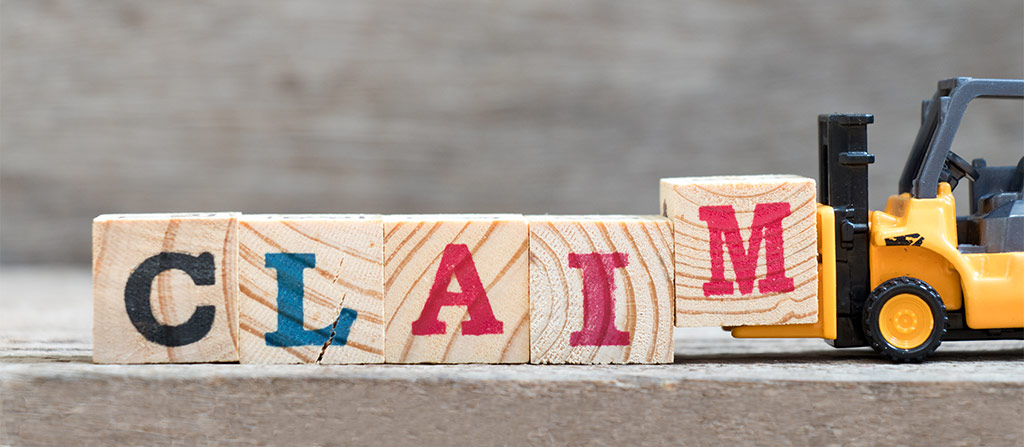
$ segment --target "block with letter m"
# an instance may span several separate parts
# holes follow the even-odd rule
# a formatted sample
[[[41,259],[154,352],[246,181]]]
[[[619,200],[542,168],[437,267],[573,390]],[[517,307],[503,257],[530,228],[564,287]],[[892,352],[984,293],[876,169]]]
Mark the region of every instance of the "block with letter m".
[[[674,178],[661,180],[661,204],[663,213],[673,221],[676,311],[675,326],[690,327],[812,323],[817,321],[817,278],[815,208],[815,185],[812,179],[795,176],[766,175]]]

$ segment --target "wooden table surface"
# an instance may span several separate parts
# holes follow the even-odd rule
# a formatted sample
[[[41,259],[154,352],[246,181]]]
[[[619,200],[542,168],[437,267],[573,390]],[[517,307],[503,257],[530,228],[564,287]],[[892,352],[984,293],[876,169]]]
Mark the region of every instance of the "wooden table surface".
[[[748,444],[866,444],[1021,445],[1024,441],[1024,341],[945,343],[925,365],[893,365],[880,360],[868,349],[835,350],[819,340],[734,340],[718,329],[676,330],[675,364],[655,366],[423,365],[330,366],[182,365],[91,365],[91,299],[89,271],[70,268],[3,267],[0,276],[0,445],[230,444],[352,445],[356,444],[419,445],[470,443],[481,445],[531,444],[711,444],[733,442]]]

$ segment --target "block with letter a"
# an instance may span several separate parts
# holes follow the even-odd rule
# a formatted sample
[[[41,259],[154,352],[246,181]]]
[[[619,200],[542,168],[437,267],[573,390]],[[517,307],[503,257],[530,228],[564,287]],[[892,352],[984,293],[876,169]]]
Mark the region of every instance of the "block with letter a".
[[[523,363],[529,361],[528,259],[527,224],[521,215],[409,215],[384,217],[385,347],[385,363]]]
[[[813,179],[784,175],[693,177],[661,179],[661,207],[664,215],[672,219],[675,249],[676,327],[794,324],[817,322],[817,281],[815,199],[815,184]]]

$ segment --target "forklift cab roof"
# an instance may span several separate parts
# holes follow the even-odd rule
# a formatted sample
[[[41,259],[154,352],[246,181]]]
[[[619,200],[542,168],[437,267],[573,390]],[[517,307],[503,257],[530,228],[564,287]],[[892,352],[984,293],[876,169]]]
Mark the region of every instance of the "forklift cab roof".
[[[899,193],[910,193],[913,198],[935,198],[940,178],[947,167],[947,158],[954,163],[961,158],[950,152],[951,144],[970,101],[978,97],[1009,98],[1024,98],[1024,80],[978,79],[959,77],[940,81],[936,92],[930,100],[924,100],[922,104],[922,122],[900,179]]]

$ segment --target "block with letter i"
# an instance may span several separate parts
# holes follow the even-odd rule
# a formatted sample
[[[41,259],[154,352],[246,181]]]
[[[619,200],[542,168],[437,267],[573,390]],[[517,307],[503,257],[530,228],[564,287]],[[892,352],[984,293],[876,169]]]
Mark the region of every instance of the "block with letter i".
[[[245,215],[239,220],[240,358],[241,363],[383,363],[383,229],[381,216],[353,215]]]
[[[661,206],[664,214],[672,219],[675,248],[676,325],[682,327],[713,326],[766,325],[813,323],[817,321],[817,272],[815,183],[813,179],[784,175],[762,175],[758,176],[733,176],[670,178],[661,180]]]
[[[671,226],[667,218],[655,216],[529,216],[530,238],[530,267],[531,363],[670,363],[673,359],[672,273]]]
[[[98,216],[93,222],[93,293],[94,297],[93,360],[97,363],[177,363],[230,362],[238,360],[237,254],[237,213],[198,213],[194,214],[147,214]]]
[[[529,360],[528,263],[527,223],[521,215],[409,215],[384,217],[386,363],[523,363]]]

